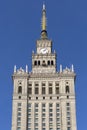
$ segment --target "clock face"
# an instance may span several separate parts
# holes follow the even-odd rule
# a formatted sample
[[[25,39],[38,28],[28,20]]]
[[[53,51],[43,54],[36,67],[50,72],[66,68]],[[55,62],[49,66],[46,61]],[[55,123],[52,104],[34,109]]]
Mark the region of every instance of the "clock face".
[[[48,53],[48,49],[46,48],[42,48],[40,51],[40,53],[44,54]]]

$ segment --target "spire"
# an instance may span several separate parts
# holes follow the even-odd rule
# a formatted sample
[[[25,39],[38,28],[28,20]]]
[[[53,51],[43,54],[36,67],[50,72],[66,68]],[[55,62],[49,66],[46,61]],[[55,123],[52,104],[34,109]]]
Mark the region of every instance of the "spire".
[[[41,37],[42,39],[46,39],[47,37],[47,33],[46,29],[47,25],[46,16],[46,8],[44,2],[43,4],[42,15],[41,26],[42,28],[41,33]]]

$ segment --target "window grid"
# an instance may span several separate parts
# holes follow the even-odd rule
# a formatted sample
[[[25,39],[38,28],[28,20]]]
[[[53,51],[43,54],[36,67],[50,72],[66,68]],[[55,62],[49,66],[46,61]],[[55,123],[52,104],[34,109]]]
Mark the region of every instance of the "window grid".
[[[42,130],[45,130],[46,128],[46,104],[44,102],[42,105]]]
[[[51,102],[49,105],[49,130],[53,130],[53,104]]]
[[[17,106],[18,106],[17,111],[17,130],[21,130],[21,103],[18,103]]]
[[[61,125],[60,120],[60,104],[58,102],[56,105],[56,126],[57,130],[60,130]]]
[[[39,88],[37,87],[35,87],[35,94],[39,94]]]
[[[38,130],[39,122],[38,124],[39,118],[38,119],[39,112],[38,107],[39,109],[39,104],[37,103],[35,103],[35,112],[34,123],[35,121],[34,126],[35,130]]]
[[[67,130],[71,130],[71,118],[70,107],[70,103],[66,103],[66,113],[67,117],[66,115],[67,125]]]
[[[46,94],[46,88],[44,87],[42,87],[42,94]]]
[[[31,124],[32,120],[31,115],[31,103],[28,103],[28,130],[31,130]]]

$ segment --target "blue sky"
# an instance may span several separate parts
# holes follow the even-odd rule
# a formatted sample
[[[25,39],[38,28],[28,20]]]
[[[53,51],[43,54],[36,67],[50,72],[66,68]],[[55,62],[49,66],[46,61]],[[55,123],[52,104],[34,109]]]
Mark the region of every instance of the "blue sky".
[[[13,73],[13,68],[16,63],[18,69],[21,65],[24,69],[27,63],[29,67],[29,71],[31,71],[31,58],[32,50],[35,50],[36,44],[35,45],[36,40],[40,38],[41,24],[41,15],[43,0],[4,0],[0,1],[0,100],[0,130],[11,130],[12,106],[12,94],[13,88],[12,79],[11,77]],[[76,81],[76,92],[77,118],[77,122],[78,130],[87,130],[87,81],[87,46],[87,1],[85,0],[48,0],[50,1],[45,0],[47,12],[47,25],[48,34],[49,38],[53,40],[53,50],[55,49],[57,53],[57,70],[59,70],[59,65],[62,64],[64,69],[66,66],[70,67],[72,63],[73,65],[74,63],[75,71],[77,76]]]

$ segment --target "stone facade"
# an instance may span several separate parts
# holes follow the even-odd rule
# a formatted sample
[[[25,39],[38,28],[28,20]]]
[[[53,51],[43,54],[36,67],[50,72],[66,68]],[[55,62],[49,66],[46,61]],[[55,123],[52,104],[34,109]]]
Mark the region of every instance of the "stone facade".
[[[75,78],[76,76],[74,72],[74,69],[73,64],[70,69],[66,67],[65,69],[62,69],[62,65],[60,65],[60,71],[57,72],[56,63],[56,55],[55,50],[53,53],[52,50],[52,41],[47,38],[47,34],[46,30],[42,30],[41,35],[41,39],[37,40],[36,45],[36,53],[32,52],[32,72],[28,72],[28,67],[27,65],[25,70],[21,68],[17,70],[15,65],[14,69],[13,80],[13,102],[12,123],[12,130],[77,130],[76,125],[76,117],[75,98]],[[46,12],[45,7],[44,5],[43,8],[43,12]],[[44,16],[45,18],[45,13]]]

